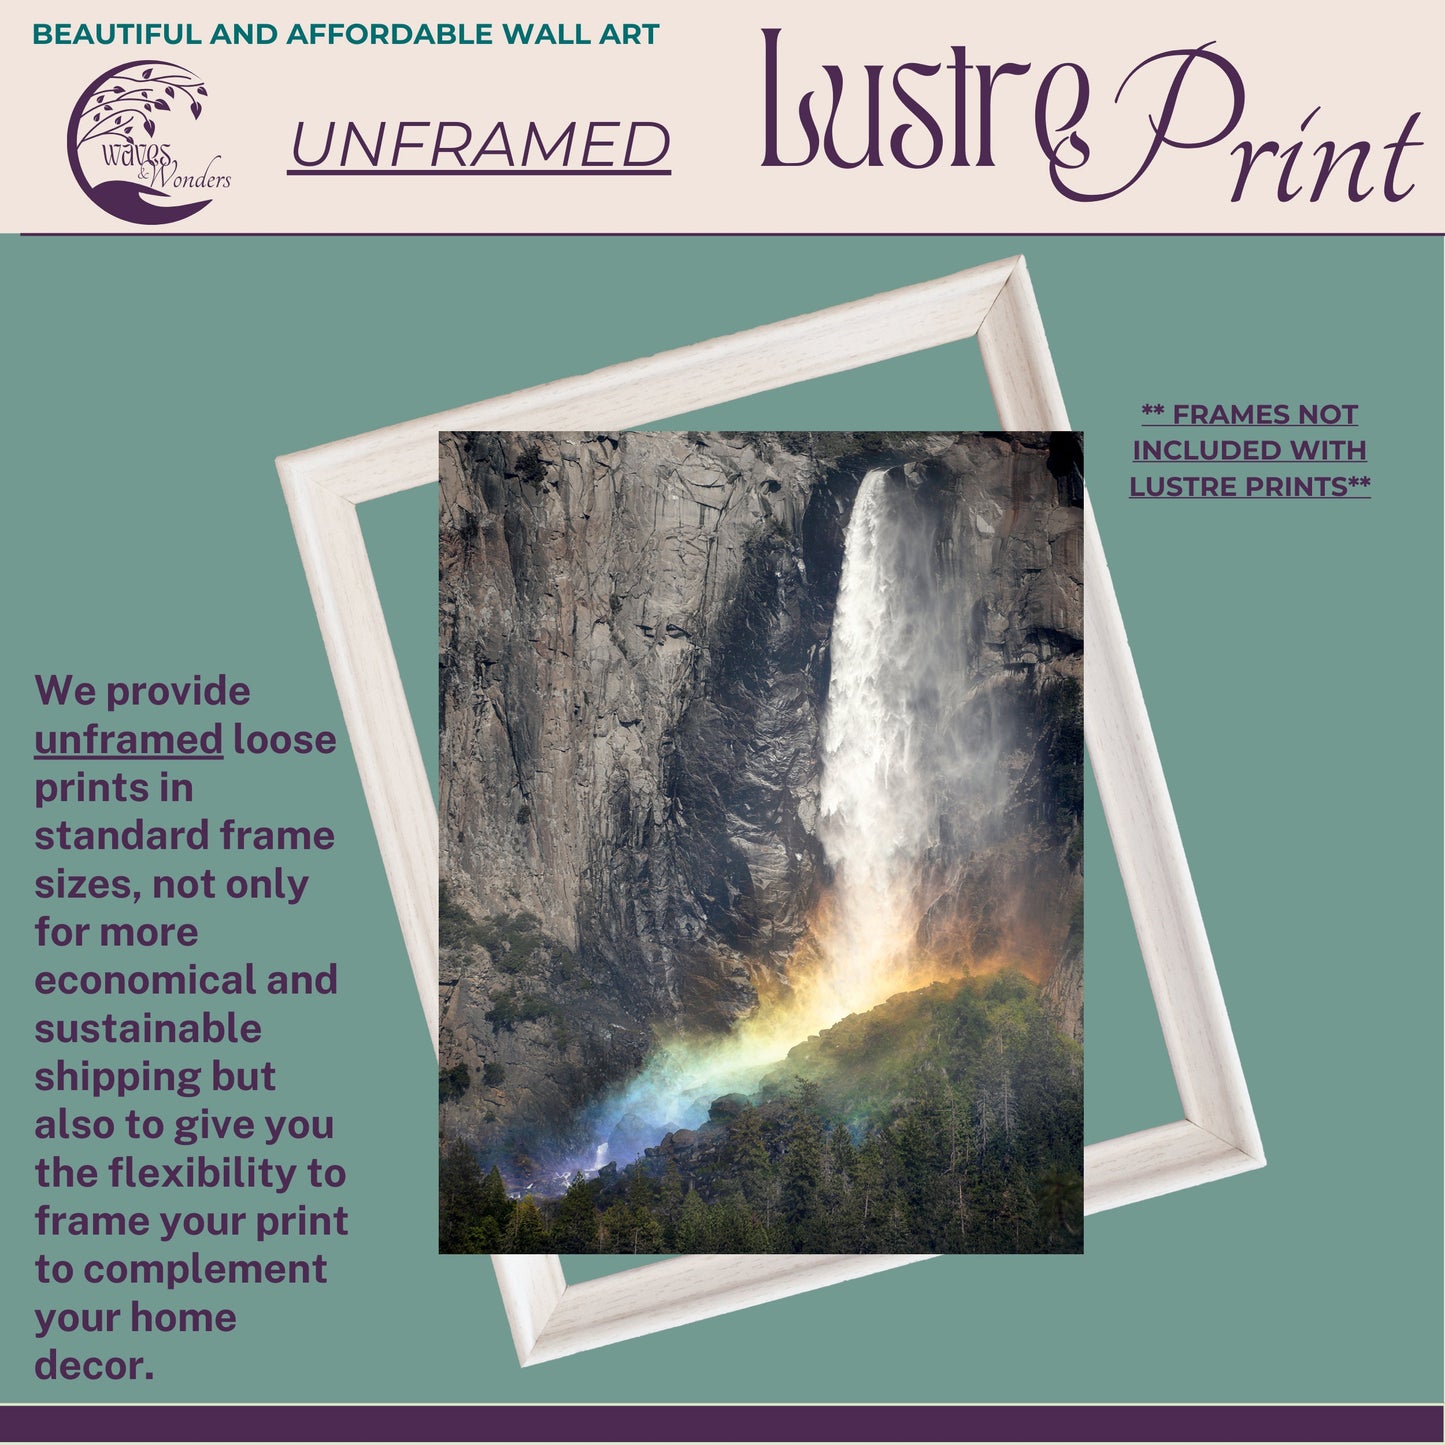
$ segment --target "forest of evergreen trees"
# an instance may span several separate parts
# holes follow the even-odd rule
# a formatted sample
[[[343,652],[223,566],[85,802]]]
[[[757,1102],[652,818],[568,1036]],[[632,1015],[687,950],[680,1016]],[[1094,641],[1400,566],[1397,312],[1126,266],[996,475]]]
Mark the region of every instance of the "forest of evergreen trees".
[[[787,1094],[728,1110],[679,1148],[667,1141],[622,1171],[611,1165],[595,1178],[576,1177],[560,1199],[511,1198],[498,1167],[485,1173],[467,1143],[454,1140],[443,1148],[440,1170],[439,1245],[444,1253],[954,1253],[1075,1252],[1082,1249],[1082,1080],[1078,1047],[1060,1036],[1030,983],[1002,974],[984,984],[931,990],[896,1001],[896,1030],[871,1015],[846,1022],[824,1048],[793,1052],[820,1070],[815,1080],[796,1076]]]

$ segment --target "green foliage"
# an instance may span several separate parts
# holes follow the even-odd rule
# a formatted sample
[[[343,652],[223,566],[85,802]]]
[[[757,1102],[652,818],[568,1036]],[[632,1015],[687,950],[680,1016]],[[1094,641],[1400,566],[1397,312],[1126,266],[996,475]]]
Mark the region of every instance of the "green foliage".
[[[443,949],[484,948],[499,971],[515,976],[527,971],[537,972],[557,963],[568,975],[577,965],[572,951],[548,936],[536,915],[523,911],[474,919],[452,894],[446,882],[442,879],[439,890],[439,942]],[[519,825],[526,825],[531,819],[530,805],[522,804],[515,817]]]
[[[490,1254],[500,1252],[503,1246],[504,1234],[496,1219],[485,1216],[469,1238],[469,1244],[474,1246],[465,1251],[469,1253]]]
[[[647,1174],[635,1163],[626,1173],[628,1202],[636,1210],[642,1212],[650,1210],[653,1197],[652,1186]]]
[[[820,1093],[816,1085],[799,1075],[792,1097],[793,1117],[784,1138],[782,1168],[781,1215],[799,1252],[815,1253],[828,1251],[828,1234],[826,1212],[820,1208],[820,1194],[824,1179],[825,1137],[818,1111]]]
[[[546,948],[548,942],[535,915],[525,912],[498,915],[473,926],[471,938],[486,949],[496,966],[505,973],[518,974],[533,963],[539,950]]]
[[[482,1071],[482,1083],[488,1087],[497,1087],[505,1081],[506,1071],[503,1065],[498,1062],[492,1061],[484,1064]]]
[[[702,1127],[701,1145],[645,1158],[591,1181],[575,1180],[561,1200],[521,1200],[503,1230],[508,1240],[519,1235],[514,1213],[528,1208],[530,1237],[549,1238],[557,1251],[636,1253],[951,1253],[1076,1252],[1082,1248],[1082,1084],[1079,1046],[1061,1035],[1032,982],[1006,972],[902,995],[865,1016],[848,1019],[792,1052],[786,1078],[771,1085],[772,1097]],[[502,1194],[500,1175],[485,1182],[489,1201]]]
[[[706,1233],[712,1253],[755,1253],[768,1252],[766,1236],[758,1217],[741,1196],[733,1193],[709,1208]]]
[[[507,1194],[504,1182],[498,1168],[494,1165],[481,1184],[480,1205],[483,1215],[494,1219],[505,1229],[510,1220],[512,1203]]]
[[[536,1200],[528,1195],[516,1202],[508,1228],[504,1236],[504,1251],[508,1253],[534,1253],[549,1254],[555,1252],[551,1233]]]
[[[463,1060],[447,1070],[439,1070],[438,1083],[439,1103],[445,1103],[462,1097],[470,1087],[471,1081],[470,1069]]]
[[[485,1018],[496,1028],[512,1031],[518,1023],[532,1022],[553,1016],[553,1007],[545,998],[510,987],[497,991],[491,1001],[491,1007],[485,1012]]]
[[[598,1247],[604,1252],[631,1254],[650,1254],[662,1252],[665,1246],[665,1226],[652,1209],[652,1184],[638,1165],[632,1165],[626,1173],[626,1197],[613,1203],[602,1213]]]
[[[537,447],[533,446],[521,452],[517,459],[515,469],[516,474],[523,482],[535,484],[546,476],[547,468]]]
[[[672,1250],[676,1248],[676,1231],[684,1196],[684,1189],[680,1171],[675,1160],[669,1160],[663,1174],[658,1193],[658,1213],[663,1231],[665,1249]]]
[[[454,1139],[444,1151],[439,1166],[439,1253],[491,1253],[500,1250],[511,1227],[514,1208],[498,1170],[494,1167],[484,1178],[474,1155],[464,1141]]]
[[[731,1174],[740,1184],[750,1199],[759,1195],[759,1185],[769,1169],[769,1155],[764,1139],[761,1117],[755,1109],[749,1107],[736,1117],[729,1131],[728,1144],[725,1156]],[[675,1162],[671,1167],[676,1170]]]
[[[473,1234],[483,1216],[481,1170],[470,1148],[463,1140],[451,1141],[441,1156],[439,1170],[438,1248],[441,1253],[473,1253]]]
[[[677,1251],[684,1253],[710,1253],[712,1232],[709,1226],[709,1209],[696,1189],[689,1191],[682,1205],[675,1233]]]
[[[598,1252],[600,1237],[600,1218],[590,1181],[578,1176],[573,1181],[556,1208],[553,1235],[559,1252],[573,1254]]]
[[[585,990],[594,987],[593,981],[583,973],[578,958],[572,950],[561,945],[550,945],[552,957],[558,972],[563,980]]]
[[[444,878],[439,885],[439,941],[442,948],[458,947],[465,942],[472,923],[470,916],[465,910],[451,895],[447,882]]]

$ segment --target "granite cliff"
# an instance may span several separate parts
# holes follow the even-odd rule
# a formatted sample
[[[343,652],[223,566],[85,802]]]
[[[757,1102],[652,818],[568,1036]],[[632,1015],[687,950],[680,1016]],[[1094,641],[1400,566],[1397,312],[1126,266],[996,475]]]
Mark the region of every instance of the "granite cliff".
[[[968,738],[975,765],[968,786],[941,797],[922,861],[920,947],[986,968],[1007,962],[1040,983],[1068,1033],[1081,1034],[1082,481],[1077,439],[1069,434],[452,434],[442,437],[440,504],[440,776],[443,1068],[471,1084],[443,1104],[443,1128],[528,1177],[587,1142],[572,1134],[578,1109],[639,1066],[660,1031],[720,1032],[755,1007],[759,987],[785,980],[832,880],[819,832],[820,736],[830,681],[830,641],[850,511],[864,473],[879,466],[923,521],[930,567],[943,583],[966,674],[929,699],[941,734]]]

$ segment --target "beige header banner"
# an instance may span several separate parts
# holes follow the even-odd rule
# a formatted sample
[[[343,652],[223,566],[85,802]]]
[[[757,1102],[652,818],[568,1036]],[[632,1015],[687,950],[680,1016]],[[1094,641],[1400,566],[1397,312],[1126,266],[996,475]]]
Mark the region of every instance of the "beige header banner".
[[[1134,0],[1100,9],[1065,3],[964,8],[941,0],[885,6],[746,0],[724,6],[473,0],[355,0],[307,12],[258,0],[241,8],[206,3],[118,13],[53,4],[12,11],[3,28],[13,77],[4,99],[13,147],[6,230],[72,233],[1437,233],[1445,229],[1438,79],[1419,0],[1297,8],[1245,0],[1168,7]]]

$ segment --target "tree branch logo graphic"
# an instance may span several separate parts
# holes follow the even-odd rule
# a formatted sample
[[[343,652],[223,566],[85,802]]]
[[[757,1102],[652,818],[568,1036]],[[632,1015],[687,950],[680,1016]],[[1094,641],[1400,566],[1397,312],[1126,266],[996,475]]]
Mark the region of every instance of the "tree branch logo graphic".
[[[94,80],[79,97],[71,113],[67,134],[67,151],[73,175],[90,200],[113,217],[138,225],[168,225],[192,216],[212,203],[216,191],[228,189],[232,178],[223,170],[222,157],[208,146],[203,121],[210,95],[202,79],[189,69],[169,61],[139,60],[112,68]]]

